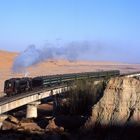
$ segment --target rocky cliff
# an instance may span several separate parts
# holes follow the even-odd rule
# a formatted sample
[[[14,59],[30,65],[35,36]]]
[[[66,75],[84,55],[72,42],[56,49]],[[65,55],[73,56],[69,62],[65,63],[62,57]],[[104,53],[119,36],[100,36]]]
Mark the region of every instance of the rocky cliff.
[[[112,78],[108,83],[103,96],[97,104],[93,106],[92,110],[92,114],[91,118],[87,121],[85,125],[87,128],[90,127],[94,127],[99,125],[106,126],[116,126],[135,125],[140,125],[140,80],[139,80],[135,78],[121,77],[117,77],[119,78]]]

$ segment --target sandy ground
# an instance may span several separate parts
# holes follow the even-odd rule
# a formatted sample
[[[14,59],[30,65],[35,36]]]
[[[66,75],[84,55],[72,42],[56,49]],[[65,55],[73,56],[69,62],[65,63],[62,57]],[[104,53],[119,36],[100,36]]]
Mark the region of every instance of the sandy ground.
[[[33,76],[48,75],[57,74],[72,73],[85,72],[92,71],[111,70],[115,69],[119,70],[123,73],[130,72],[140,71],[140,65],[138,64],[129,64],[113,62],[106,62],[88,61],[76,61],[58,60],[47,60],[49,61],[45,61],[38,64],[29,68],[28,67],[29,76]],[[4,81],[9,78],[16,77],[22,77],[25,75],[22,73],[14,74],[11,69],[15,58],[18,54],[19,53],[8,52],[4,51],[0,51],[0,93],[4,92],[3,91]]]

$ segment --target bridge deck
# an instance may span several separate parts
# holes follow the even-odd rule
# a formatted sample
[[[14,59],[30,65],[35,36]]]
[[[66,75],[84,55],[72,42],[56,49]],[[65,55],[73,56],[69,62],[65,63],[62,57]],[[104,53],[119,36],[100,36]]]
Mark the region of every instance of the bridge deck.
[[[47,89],[43,89],[39,91],[27,93],[21,94],[17,94],[16,96],[8,97],[4,97],[0,99],[1,100],[0,103],[0,114],[7,112],[18,107],[25,105],[29,103],[43,99],[53,95],[61,93],[65,90],[65,91],[69,88],[65,85],[61,86],[52,87]]]
[[[0,98],[0,114],[4,113],[16,108],[27,104],[32,102],[40,100],[44,98],[46,98],[52,95],[52,92],[54,96],[55,94],[63,92],[64,90],[68,90],[68,87],[65,85],[60,85],[62,86],[57,86],[44,89],[42,89],[38,91],[34,91],[26,93],[19,94],[9,97],[4,97]],[[140,76],[140,72],[134,72],[136,73],[123,74],[119,76]],[[98,76],[98,80],[103,78],[101,77],[103,76],[99,77]]]

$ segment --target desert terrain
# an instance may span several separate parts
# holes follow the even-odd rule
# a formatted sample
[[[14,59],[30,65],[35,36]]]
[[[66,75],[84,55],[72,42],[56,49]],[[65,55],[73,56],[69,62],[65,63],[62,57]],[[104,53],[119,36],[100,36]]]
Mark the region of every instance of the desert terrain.
[[[27,71],[29,75],[27,75],[33,77],[31,76],[49,75],[58,74],[71,73],[86,72],[90,71],[94,71],[111,70],[116,69],[121,71],[121,73],[126,73],[131,72],[140,71],[140,64],[131,64],[116,62],[107,62],[101,61],[103,62],[93,61],[79,61],[81,60],[73,61],[64,60],[60,59],[62,60],[47,60],[40,63],[32,66],[27,69]],[[9,52],[1,50],[0,53],[0,93],[4,92],[3,91],[3,89],[4,81],[9,78],[16,77],[24,77],[24,73],[13,73],[12,71],[12,67],[14,60],[19,54],[20,53],[15,52]]]
[[[71,140],[76,139],[105,139],[120,139],[118,138],[127,139],[135,139],[140,138],[139,133],[139,123],[140,117],[139,108],[140,78],[117,77],[111,78],[109,82],[101,81],[95,84],[94,81],[87,81],[87,83],[83,82],[83,84],[79,83],[79,87],[77,82],[77,89],[69,91],[70,96],[66,99],[61,99],[61,97],[56,97],[58,98],[59,106],[56,108],[55,103],[52,99],[50,102],[44,100],[38,107],[38,118],[30,119],[25,119],[26,113],[26,108],[24,107],[16,111],[9,113],[7,117],[3,123],[1,128],[0,139],[27,139],[25,138],[34,139],[46,139],[46,138],[51,140],[56,139],[56,140],[67,139]],[[86,72],[91,71],[116,70],[116,69],[121,71],[121,73],[128,73],[133,72],[140,71],[140,64],[131,64],[115,62],[108,62],[86,61],[70,61],[60,59],[62,60],[47,60],[27,68],[26,73],[27,71],[29,77],[44,75],[48,75],[70,73]],[[0,86],[1,96],[3,95],[3,91],[4,81],[9,78],[16,77],[24,77],[25,73],[15,73],[12,71],[12,67],[14,60],[20,53],[12,52],[0,51],[0,77]],[[81,100],[81,98],[85,99],[89,99],[86,103],[85,100]],[[82,92],[80,86],[83,88],[85,92]],[[76,97],[79,97],[79,100],[73,100],[78,98]],[[75,93],[76,93],[82,96],[78,96]]]

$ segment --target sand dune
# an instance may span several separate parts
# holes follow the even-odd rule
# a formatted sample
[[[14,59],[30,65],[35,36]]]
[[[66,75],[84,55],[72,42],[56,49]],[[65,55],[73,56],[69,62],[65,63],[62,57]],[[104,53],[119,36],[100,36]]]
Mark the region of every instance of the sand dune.
[[[96,71],[107,70],[118,69],[122,71],[120,72],[127,72],[140,71],[140,65],[128,64],[121,63],[115,62],[109,62],[85,61],[77,61],[59,60],[48,60],[28,68],[29,76],[49,75],[55,74],[72,73],[84,72],[91,71]],[[4,51],[0,51],[0,92],[4,91],[3,90],[3,84],[6,79],[13,77],[22,77],[25,75],[22,73],[14,74],[11,69],[12,67],[13,62],[18,53]]]

